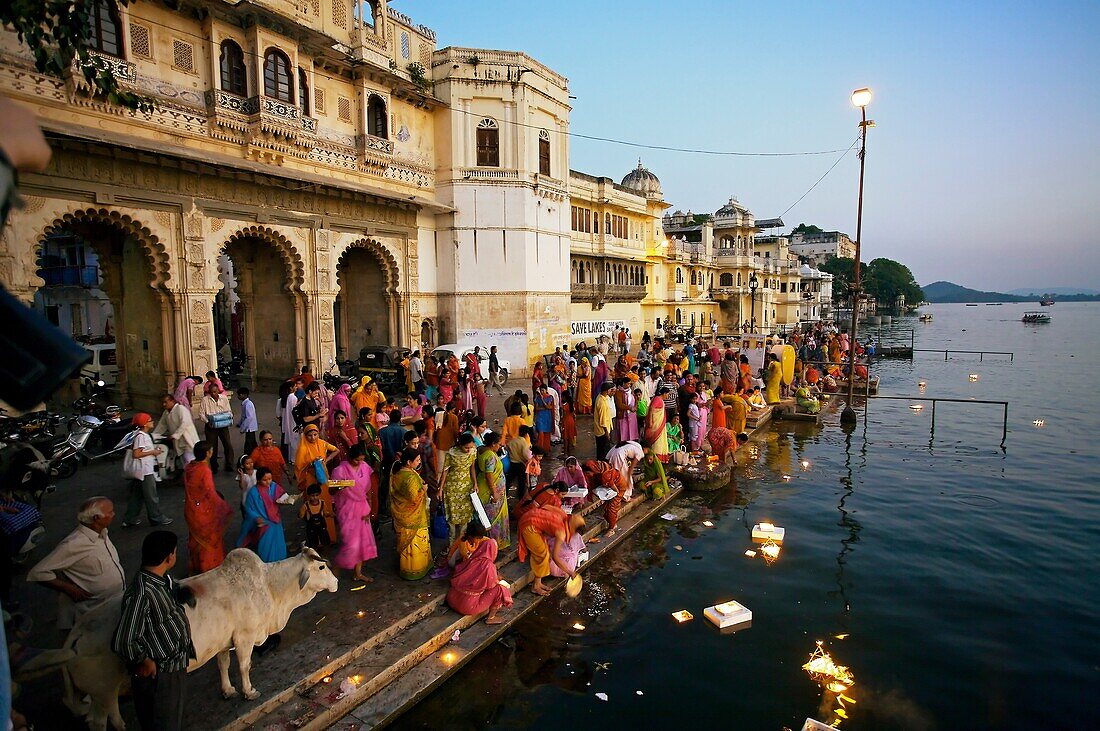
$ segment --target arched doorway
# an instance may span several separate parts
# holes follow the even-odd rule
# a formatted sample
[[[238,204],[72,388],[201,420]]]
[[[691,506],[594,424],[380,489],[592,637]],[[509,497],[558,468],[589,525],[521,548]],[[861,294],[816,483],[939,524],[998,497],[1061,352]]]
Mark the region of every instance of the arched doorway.
[[[358,359],[360,349],[367,345],[402,345],[395,309],[396,265],[376,242],[365,241],[348,248],[340,258],[337,267],[337,282],[339,291],[334,304],[337,354],[340,359]]]
[[[231,384],[250,385],[253,389],[275,390],[282,381],[296,373],[301,363],[299,336],[301,265],[288,242],[273,231],[253,227],[237,233],[225,243],[218,261],[220,291],[216,294],[213,305],[215,341],[219,356],[219,375],[230,377]],[[228,355],[244,361],[241,373],[228,374]]]
[[[421,324],[420,342],[421,350],[426,353],[431,351],[436,346],[436,330],[435,325],[431,318],[423,320]]]
[[[166,348],[172,351],[172,297],[163,285],[167,275],[167,257],[157,239],[145,228],[128,217],[104,210],[88,210],[67,214],[46,228],[36,246],[37,272],[44,282],[33,297],[37,308],[96,354],[87,382],[102,380],[115,390],[123,403],[150,409],[174,380],[174,358],[166,360]]]

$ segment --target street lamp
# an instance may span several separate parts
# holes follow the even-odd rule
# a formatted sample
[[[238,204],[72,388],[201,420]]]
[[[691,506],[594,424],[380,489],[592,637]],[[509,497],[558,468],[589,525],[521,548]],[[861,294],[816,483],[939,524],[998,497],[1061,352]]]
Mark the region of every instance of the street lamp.
[[[851,287],[852,305],[849,346],[848,394],[846,406],[841,414],[841,424],[855,425],[857,418],[853,408],[855,381],[855,355],[859,300],[861,295],[861,274],[860,270],[861,238],[865,159],[867,129],[874,125],[874,121],[867,121],[866,108],[872,97],[870,88],[861,88],[852,92],[851,99],[853,104],[861,109],[861,121],[859,125],[861,133],[861,146],[858,154],[860,165],[857,211],[857,221],[853,275]]]
[[[759,281],[754,270],[750,275],[748,282],[748,284],[750,291],[750,327],[751,331],[755,332],[755,292],[759,285]]]

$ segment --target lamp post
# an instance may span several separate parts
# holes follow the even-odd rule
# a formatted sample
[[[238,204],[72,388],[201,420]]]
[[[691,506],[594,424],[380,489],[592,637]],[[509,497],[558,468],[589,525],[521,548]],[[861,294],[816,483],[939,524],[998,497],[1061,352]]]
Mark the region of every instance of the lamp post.
[[[754,270],[750,275],[748,282],[748,284],[750,291],[750,327],[751,331],[755,332],[756,325],[755,320],[755,293],[759,285],[759,281]]]
[[[855,425],[857,421],[856,413],[853,408],[855,381],[855,351],[859,302],[861,294],[861,274],[860,267],[861,245],[861,233],[867,128],[874,125],[874,121],[867,121],[866,108],[872,97],[870,88],[863,88],[853,91],[851,97],[852,103],[861,109],[861,121],[859,125],[861,133],[861,145],[859,153],[860,169],[858,194],[854,268],[851,286],[852,306],[849,345],[849,363],[847,403],[841,414],[841,423],[847,425]]]

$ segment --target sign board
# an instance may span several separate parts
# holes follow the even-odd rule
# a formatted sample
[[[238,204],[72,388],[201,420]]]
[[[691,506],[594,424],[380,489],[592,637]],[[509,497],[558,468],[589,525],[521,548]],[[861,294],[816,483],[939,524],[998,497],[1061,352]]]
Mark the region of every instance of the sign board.
[[[754,378],[762,367],[763,369],[767,350],[765,346],[767,336],[761,333],[745,333],[740,336],[741,343],[740,354],[748,357],[749,364]]]
[[[458,344],[467,344],[480,346],[487,355],[490,347],[495,345],[498,349],[498,359],[509,361],[513,373],[523,371],[529,367],[527,349],[527,331],[522,328],[507,328],[503,329],[467,329],[458,331]]]
[[[576,321],[571,322],[571,334],[575,340],[579,340],[587,338],[592,339],[602,335],[613,337],[617,328],[622,328],[626,327],[626,321],[621,319],[616,320]]]

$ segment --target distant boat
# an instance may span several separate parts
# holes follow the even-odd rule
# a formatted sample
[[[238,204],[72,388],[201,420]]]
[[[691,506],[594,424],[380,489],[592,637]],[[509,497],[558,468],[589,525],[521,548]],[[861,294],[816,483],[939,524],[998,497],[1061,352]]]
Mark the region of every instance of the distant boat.
[[[1055,304],[1055,300],[1050,297],[1045,297],[1038,302],[1042,306],[1052,306]]]
[[[1022,318],[1022,322],[1030,324],[1043,323],[1049,323],[1053,320],[1049,315],[1043,312],[1035,311],[1025,312]]]
[[[975,303],[968,303],[964,306],[971,307],[976,307],[979,305]]]
[[[919,321],[924,322],[931,322],[933,319],[933,313],[924,313],[919,315]]]
[[[986,303],[986,306],[1002,306],[1003,303]]]

